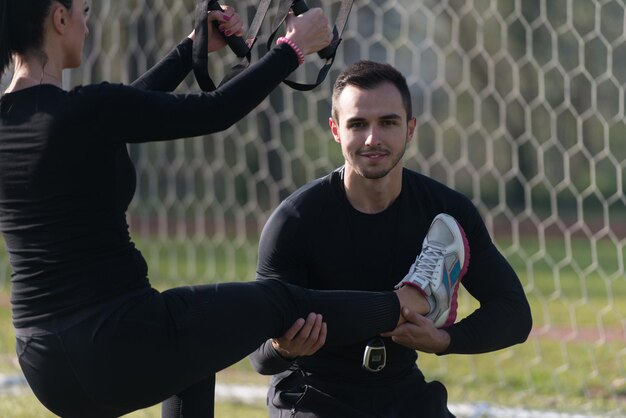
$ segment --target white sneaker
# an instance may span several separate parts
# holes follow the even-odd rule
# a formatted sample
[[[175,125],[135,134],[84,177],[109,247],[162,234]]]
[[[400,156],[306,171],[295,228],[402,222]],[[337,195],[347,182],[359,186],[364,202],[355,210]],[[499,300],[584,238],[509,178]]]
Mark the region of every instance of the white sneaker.
[[[447,327],[455,323],[457,312],[457,291],[462,278],[467,271],[470,255],[468,241],[462,228],[452,216],[443,213],[436,216],[432,222],[423,243],[421,252],[405,277],[396,287],[400,287],[406,284],[417,287],[423,291],[430,305],[430,310],[427,317],[431,319],[437,328]]]

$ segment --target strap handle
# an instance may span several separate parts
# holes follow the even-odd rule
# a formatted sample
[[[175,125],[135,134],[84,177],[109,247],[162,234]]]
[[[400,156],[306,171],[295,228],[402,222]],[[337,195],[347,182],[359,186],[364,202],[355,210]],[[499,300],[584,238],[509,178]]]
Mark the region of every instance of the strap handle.
[[[208,73],[208,6],[209,0],[202,0],[196,4],[195,15],[195,37],[192,50],[193,60],[193,71],[198,84],[203,91],[211,91],[216,88]]]
[[[221,11],[222,9],[217,0],[201,0],[196,4],[195,15],[195,39],[193,45],[193,71],[199,86],[204,91],[213,91],[216,87],[208,72],[208,10],[214,10]],[[248,67],[251,60],[251,49],[256,42],[259,29],[270,5],[271,0],[261,0],[252,23],[245,38],[232,35],[224,38],[234,53],[242,59],[240,63],[234,66],[230,73],[226,75],[220,84],[224,83]],[[320,70],[315,83],[305,84],[289,80],[282,81],[294,89],[302,91],[308,91],[320,85],[326,77],[333,63],[337,49],[341,41],[341,37],[354,0],[342,0],[341,7],[333,28],[333,38],[330,44],[318,52],[319,56],[327,61]],[[273,40],[289,13],[291,8],[296,16],[309,10],[305,0],[281,0],[278,9],[272,28],[272,32],[267,42],[267,48],[271,49]],[[216,27],[219,23],[213,22]]]
[[[329,59],[333,58],[336,51],[336,47],[332,47],[335,42],[337,46],[340,41],[336,26],[333,29],[333,39],[329,45],[318,52],[318,56],[323,59]],[[304,0],[293,0],[292,4],[291,9],[296,16],[300,15],[304,13],[309,10],[308,6]]]
[[[195,15],[195,38],[193,46],[193,70],[198,84],[203,91],[213,91],[216,87],[208,72],[208,10],[223,11],[217,0],[201,0],[196,4]],[[226,75],[220,84],[224,83],[246,68],[249,64],[251,60],[251,48],[255,44],[258,32],[262,22],[269,7],[271,0],[262,0],[257,11],[252,24],[246,36],[246,41],[241,37],[233,35],[224,37],[227,44],[237,57],[242,58],[241,62],[233,67],[230,73]],[[219,26],[218,22],[213,22],[216,28]]]
[[[301,91],[309,91],[320,85],[325,79],[334,61],[337,49],[342,40],[341,36],[347,20],[354,0],[342,0],[341,7],[333,28],[333,38],[328,46],[319,51],[318,54],[321,58],[326,60],[326,62],[319,72],[315,83],[305,84],[286,79],[283,82],[292,88]],[[267,42],[267,48],[270,49],[274,38],[278,31],[279,27],[283,24],[291,9],[296,16],[304,13],[309,10],[308,6],[304,0],[281,0],[272,28],[272,32]]]

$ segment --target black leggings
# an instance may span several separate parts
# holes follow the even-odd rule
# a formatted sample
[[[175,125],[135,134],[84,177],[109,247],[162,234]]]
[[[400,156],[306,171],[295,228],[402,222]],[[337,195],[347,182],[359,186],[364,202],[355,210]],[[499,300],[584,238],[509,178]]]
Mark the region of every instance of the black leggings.
[[[274,280],[240,283],[230,283],[176,288],[161,293],[154,290],[140,296],[107,307],[66,329],[39,329],[17,330],[17,354],[26,379],[37,397],[51,411],[63,417],[114,417],[156,404],[176,395],[184,397],[186,392],[194,393],[216,373],[245,357],[269,338],[282,335],[297,318],[305,317],[310,312],[320,313],[328,324],[327,344],[339,345],[362,340],[394,328],[400,314],[399,302],[394,292],[324,291],[307,290]]]

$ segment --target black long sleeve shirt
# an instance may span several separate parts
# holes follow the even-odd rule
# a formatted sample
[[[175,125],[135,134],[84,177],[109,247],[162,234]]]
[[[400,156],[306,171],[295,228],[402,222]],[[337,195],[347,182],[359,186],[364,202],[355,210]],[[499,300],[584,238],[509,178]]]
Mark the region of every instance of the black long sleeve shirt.
[[[480,307],[468,316],[447,329],[451,337],[451,344],[445,353],[484,353],[525,341],[529,333],[532,321],[529,306],[519,279],[509,264],[495,247],[477,210],[468,198],[432,179],[404,168],[401,194],[390,207],[378,214],[362,214],[350,205],[343,188],[342,168],[325,177],[305,185],[281,203],[264,227],[259,246],[258,279],[276,278],[305,287],[318,289],[391,290],[405,275],[421,250],[422,242],[434,217],[443,212],[454,216],[466,233],[470,249],[469,268],[461,283],[480,303]],[[416,352],[387,340],[387,366],[378,373],[368,372],[361,367],[365,342],[340,347],[324,347],[313,355],[288,361],[279,356],[268,341],[251,355],[252,364],[262,374],[277,374],[289,369],[305,371],[318,381],[345,382],[356,385],[368,385],[374,382],[394,382],[414,369],[417,356]]]
[[[213,92],[192,94],[169,94],[191,70],[192,40],[186,39],[155,67],[131,86],[105,83],[85,86],[66,91],[51,85],[41,85],[6,94],[0,98],[0,230],[5,240],[12,268],[12,295],[13,321],[16,328],[30,327],[63,315],[79,312],[125,294],[146,291],[149,287],[145,260],[131,241],[125,214],[135,191],[136,175],[126,147],[127,143],[167,140],[205,135],[226,129],[253,109],[298,66],[297,56],[289,46],[277,45],[260,60]]]

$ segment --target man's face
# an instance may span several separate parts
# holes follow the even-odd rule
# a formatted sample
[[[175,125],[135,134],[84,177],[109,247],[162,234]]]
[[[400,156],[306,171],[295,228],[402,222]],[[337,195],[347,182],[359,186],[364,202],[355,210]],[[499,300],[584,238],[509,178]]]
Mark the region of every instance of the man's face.
[[[404,154],[407,145],[412,138],[415,127],[415,118],[408,121],[401,95],[397,88],[391,83],[384,83],[374,88],[367,90],[350,85],[346,86],[334,104],[337,120],[331,118],[329,122],[333,136],[341,146],[343,155],[348,169],[367,179],[378,179],[384,177],[395,168],[400,171],[403,164],[399,164]]]

